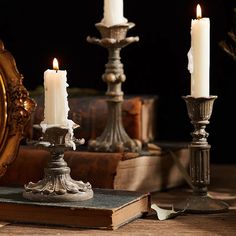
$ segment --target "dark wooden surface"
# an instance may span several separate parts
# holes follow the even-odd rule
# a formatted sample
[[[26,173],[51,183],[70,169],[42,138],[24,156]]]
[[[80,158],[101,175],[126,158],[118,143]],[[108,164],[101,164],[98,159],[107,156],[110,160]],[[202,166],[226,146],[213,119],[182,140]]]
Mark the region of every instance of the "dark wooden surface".
[[[18,224],[7,224],[1,227],[0,228],[0,235],[3,236],[23,235],[27,236],[52,235],[63,235],[67,236],[74,235],[149,235],[199,235],[199,236],[206,235],[228,235],[226,236],[236,235],[236,184],[235,180],[236,176],[236,165],[226,166],[228,165],[215,165],[211,167],[211,183],[209,186],[209,193],[215,198],[223,200],[230,205],[229,211],[225,213],[209,214],[189,214],[181,215],[173,219],[163,221],[159,221],[153,211],[146,218],[138,219],[114,231],[106,230],[88,230],[76,228],[57,227],[49,226]],[[166,192],[159,192],[152,194],[152,202],[157,204],[158,206],[163,207],[170,206],[175,203],[185,199],[191,191],[188,187],[184,188],[173,189]]]

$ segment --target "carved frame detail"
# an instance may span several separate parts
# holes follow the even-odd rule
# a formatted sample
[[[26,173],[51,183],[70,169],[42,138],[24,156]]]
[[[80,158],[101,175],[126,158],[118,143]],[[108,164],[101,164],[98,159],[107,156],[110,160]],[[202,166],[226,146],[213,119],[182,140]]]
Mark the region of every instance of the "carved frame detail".
[[[24,129],[27,123],[30,118],[31,114],[35,109],[36,105],[35,101],[29,97],[29,93],[23,84],[23,75],[19,73],[16,64],[15,60],[11,53],[5,49],[2,40],[0,40],[0,177],[3,176],[7,169],[7,166],[16,158],[19,148],[20,142],[24,136]]]

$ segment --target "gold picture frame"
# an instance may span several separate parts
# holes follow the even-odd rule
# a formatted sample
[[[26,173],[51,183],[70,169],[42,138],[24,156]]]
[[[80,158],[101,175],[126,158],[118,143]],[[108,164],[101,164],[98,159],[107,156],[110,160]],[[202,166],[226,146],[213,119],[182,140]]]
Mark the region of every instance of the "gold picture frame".
[[[35,101],[30,98],[27,90],[22,83],[23,79],[23,75],[19,73],[14,58],[10,52],[4,48],[4,44],[2,40],[0,40],[0,177],[3,176],[7,169],[7,166],[16,158],[21,141],[24,136],[24,130],[32,112],[35,109],[36,105]]]

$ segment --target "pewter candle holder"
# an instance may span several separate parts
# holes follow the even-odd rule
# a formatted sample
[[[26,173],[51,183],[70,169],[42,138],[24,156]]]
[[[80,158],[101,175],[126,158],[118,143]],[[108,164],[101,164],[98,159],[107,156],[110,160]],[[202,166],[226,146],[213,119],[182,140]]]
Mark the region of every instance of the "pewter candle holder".
[[[194,185],[192,196],[189,197],[185,202],[177,204],[175,208],[180,209],[185,209],[186,207],[186,212],[193,213],[212,213],[223,212],[227,210],[228,206],[225,202],[218,200],[209,197],[207,187],[210,183],[210,150],[211,146],[207,143],[207,138],[209,134],[205,131],[206,125],[209,124],[209,120],[211,116],[213,108],[213,104],[217,96],[202,97],[196,98],[189,96],[183,96],[184,101],[185,100],[189,117],[194,127],[194,130],[191,134],[193,138],[191,144],[189,145],[190,155],[190,174],[192,181],[193,187]]]
[[[34,201],[47,202],[60,202],[81,201],[89,199],[93,197],[93,191],[90,183],[85,183],[81,181],[77,181],[72,179],[70,175],[70,169],[64,159],[64,152],[72,148],[66,144],[72,142],[78,145],[83,144],[85,140],[72,139],[69,132],[68,127],[48,127],[44,133],[43,131],[42,141],[38,142],[37,146],[46,150],[50,152],[51,156],[51,159],[48,164],[47,168],[44,169],[44,178],[36,183],[30,182],[24,186],[26,190],[22,193],[24,198]],[[37,126],[38,129],[41,129],[41,126]]]
[[[87,40],[89,43],[96,44],[105,48],[108,50],[108,63],[104,66],[106,67],[105,72],[102,77],[103,81],[107,83],[107,90],[106,94],[107,98],[106,100],[108,109],[108,113],[106,126],[103,132],[100,136],[95,139],[89,141],[88,146],[89,150],[94,151],[117,152],[129,151],[133,152],[137,152],[141,151],[141,142],[138,140],[131,139],[126,132],[123,126],[122,119],[122,112],[123,92],[121,88],[121,84],[127,79],[124,73],[123,66],[120,59],[120,53],[121,49],[134,42],[139,41],[139,37],[126,37],[127,31],[135,25],[134,23],[128,23],[124,24],[116,25],[109,27],[106,26],[101,23],[98,23],[94,25],[99,31],[101,35],[102,39],[87,37]]]

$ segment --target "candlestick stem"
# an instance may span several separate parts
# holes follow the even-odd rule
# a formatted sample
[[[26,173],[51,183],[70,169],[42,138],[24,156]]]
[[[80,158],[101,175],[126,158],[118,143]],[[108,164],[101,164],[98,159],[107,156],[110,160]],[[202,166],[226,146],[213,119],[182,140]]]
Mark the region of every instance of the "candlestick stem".
[[[194,127],[194,130],[191,134],[193,138],[191,144],[189,145],[190,155],[190,174],[192,181],[193,186],[194,186],[192,195],[185,201],[176,205],[175,208],[178,209],[185,209],[186,207],[186,212],[195,213],[212,213],[223,212],[228,210],[228,206],[225,202],[218,200],[209,197],[207,187],[210,183],[210,150],[211,146],[207,143],[207,138],[209,134],[205,131],[206,126],[209,122],[212,112],[214,100],[218,97],[217,96],[203,97],[196,98],[189,96],[182,97],[186,103],[188,114]]]
[[[108,62],[105,66],[105,72],[102,77],[103,81],[107,83],[106,99],[107,103],[108,113],[106,126],[103,132],[100,136],[93,140],[89,140],[89,145],[88,143],[89,150],[95,151],[116,152],[121,152],[126,151],[137,152],[141,151],[141,142],[138,140],[131,139],[126,132],[123,126],[122,119],[122,108],[123,96],[124,94],[121,87],[126,78],[121,61],[120,52],[122,48],[134,42],[136,42],[140,39],[137,37],[126,37],[127,31],[135,25],[132,23],[122,24],[109,27],[106,26],[101,23],[95,25],[99,31],[101,35],[102,39],[87,37],[87,41],[94,44],[100,45],[108,50]]]

